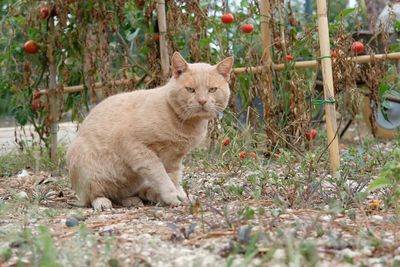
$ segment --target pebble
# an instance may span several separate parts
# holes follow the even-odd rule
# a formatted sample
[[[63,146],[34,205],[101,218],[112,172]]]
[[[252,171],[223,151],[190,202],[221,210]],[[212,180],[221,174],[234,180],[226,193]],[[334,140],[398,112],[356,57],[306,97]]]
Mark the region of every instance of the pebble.
[[[338,253],[343,257],[346,256],[350,258],[354,258],[360,256],[360,252],[351,250],[352,249],[347,248],[342,250]]]
[[[16,192],[15,197],[18,199],[26,199],[28,198],[28,194],[24,191],[21,191],[17,193]]]
[[[365,246],[367,247],[363,247],[361,250],[361,252],[363,255],[370,256],[372,255],[372,251],[371,247]]]
[[[321,220],[326,222],[330,222],[332,217],[329,215],[324,215],[320,217]]]
[[[371,217],[371,221],[373,221],[375,223],[379,223],[383,222],[384,219],[383,216],[379,215],[372,215]]]
[[[284,249],[278,248],[280,249],[276,249],[273,255],[273,257],[272,261],[280,261],[284,259],[285,259],[286,255],[286,253]]]
[[[68,217],[65,222],[65,225],[69,227],[74,227],[79,225],[79,221],[74,217]]]
[[[29,174],[27,170],[24,169],[22,170],[21,171],[17,176],[18,178],[22,178],[30,176],[29,175]]]

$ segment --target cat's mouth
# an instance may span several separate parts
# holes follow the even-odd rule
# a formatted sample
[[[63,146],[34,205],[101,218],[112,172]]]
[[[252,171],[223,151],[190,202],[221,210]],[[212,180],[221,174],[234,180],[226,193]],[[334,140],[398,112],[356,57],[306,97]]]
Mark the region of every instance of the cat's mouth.
[[[205,106],[202,106],[200,105],[195,107],[191,110],[192,116],[190,117],[212,118],[214,114],[209,107]]]
[[[211,112],[209,108],[205,106],[200,106],[197,108],[197,112],[200,113],[209,113]]]
[[[214,115],[216,115],[214,111],[208,107],[203,106],[199,106],[196,111],[197,115],[197,116],[205,118],[212,118],[216,116]]]

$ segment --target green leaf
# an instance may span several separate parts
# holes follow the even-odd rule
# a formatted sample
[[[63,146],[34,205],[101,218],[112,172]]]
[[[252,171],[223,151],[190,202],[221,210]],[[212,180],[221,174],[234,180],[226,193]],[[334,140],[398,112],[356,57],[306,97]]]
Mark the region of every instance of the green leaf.
[[[39,226],[39,234],[38,238],[39,238],[37,241],[40,247],[42,255],[40,265],[44,267],[53,267],[58,266],[57,262],[56,261],[57,254],[57,250],[54,244],[54,242],[49,232],[49,229],[45,226]]]
[[[338,15],[337,17],[336,15],[336,20],[340,20],[340,19],[345,17],[349,15],[355,11],[355,8],[349,8],[342,10]]]
[[[209,36],[208,38],[204,38],[199,41],[199,45],[202,47],[206,47],[207,46],[211,43],[212,40]]]
[[[400,32],[400,20],[396,20],[394,24],[394,28],[396,32]]]
[[[27,124],[29,115],[27,111],[21,107],[17,107],[14,111],[14,114],[15,118],[20,125],[23,126]]]
[[[129,34],[126,39],[130,42],[136,38],[140,31],[139,27],[137,30],[132,33]]]
[[[379,90],[379,94],[382,98],[383,95],[385,95],[385,93],[391,89],[391,85],[387,83],[382,83],[381,85],[380,83]]]
[[[368,187],[369,190],[374,190],[384,188],[389,186],[392,185],[392,181],[386,176],[381,176],[371,182]]]

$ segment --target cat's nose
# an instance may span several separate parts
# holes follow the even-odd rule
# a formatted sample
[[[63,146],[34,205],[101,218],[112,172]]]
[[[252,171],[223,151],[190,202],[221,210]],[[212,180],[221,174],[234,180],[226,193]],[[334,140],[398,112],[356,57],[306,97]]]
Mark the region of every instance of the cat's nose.
[[[207,103],[207,99],[198,99],[198,103],[203,106]]]

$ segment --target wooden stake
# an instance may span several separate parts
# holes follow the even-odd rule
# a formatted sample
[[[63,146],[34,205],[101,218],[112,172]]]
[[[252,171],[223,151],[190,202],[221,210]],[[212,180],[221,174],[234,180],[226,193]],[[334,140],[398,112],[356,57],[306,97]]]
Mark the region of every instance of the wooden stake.
[[[266,134],[271,143],[271,147],[275,145],[278,137],[276,136],[277,128],[274,116],[275,108],[275,104],[272,86],[272,69],[271,46],[271,35],[269,23],[270,13],[270,0],[259,0],[260,13],[261,33],[262,43],[263,47],[262,62],[264,66],[259,70],[263,72],[263,78],[262,82],[263,88],[263,94],[264,122],[270,127],[266,127]]]
[[[327,7],[326,0],[317,0],[318,27],[321,55],[321,63],[324,88],[324,95],[325,99],[335,99],[332,73],[332,63],[330,51],[329,32],[327,13]],[[334,177],[338,177],[339,175],[340,160],[339,153],[339,148],[337,132],[337,125],[335,103],[325,103],[325,112],[326,126],[329,149],[331,170]]]
[[[169,69],[170,65],[169,61],[168,48],[166,36],[167,30],[166,16],[165,7],[165,0],[158,0],[157,3],[157,7],[158,23],[160,39],[159,43],[160,45],[160,49],[161,65],[163,77],[166,81],[169,76]]]
[[[58,121],[57,108],[57,98],[56,69],[56,65],[55,58],[53,52],[54,38],[55,34],[54,25],[54,17],[50,15],[49,22],[49,27],[47,49],[47,55],[49,62],[49,88],[48,92],[49,104],[49,110],[50,132],[50,158],[53,163],[57,163],[57,145],[58,141],[57,138],[58,126],[57,119]]]

